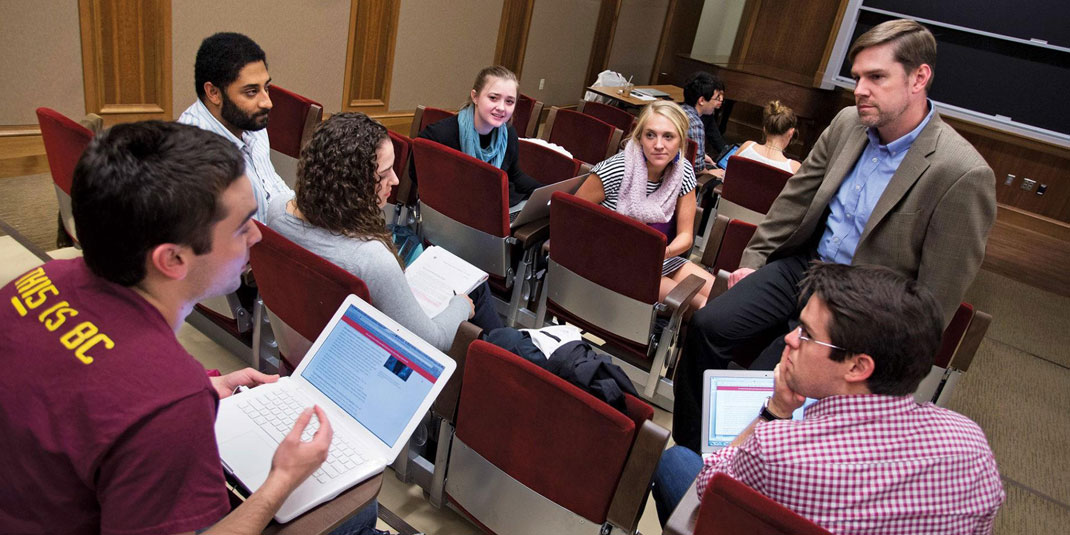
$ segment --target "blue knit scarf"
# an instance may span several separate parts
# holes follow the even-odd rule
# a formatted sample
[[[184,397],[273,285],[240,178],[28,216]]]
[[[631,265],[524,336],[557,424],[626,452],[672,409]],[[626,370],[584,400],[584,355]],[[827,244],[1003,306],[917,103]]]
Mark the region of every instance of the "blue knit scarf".
[[[508,126],[504,124],[492,130],[490,146],[486,149],[481,148],[479,133],[475,130],[474,119],[474,106],[470,105],[462,109],[458,113],[459,134],[461,150],[467,154],[501,169],[508,141]]]

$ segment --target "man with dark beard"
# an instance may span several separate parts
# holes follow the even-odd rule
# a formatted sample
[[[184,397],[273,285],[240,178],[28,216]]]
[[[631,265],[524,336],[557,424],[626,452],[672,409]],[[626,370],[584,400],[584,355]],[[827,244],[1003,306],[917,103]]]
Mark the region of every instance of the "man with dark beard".
[[[256,219],[262,221],[269,202],[290,199],[294,193],[276,172],[270,158],[270,147],[266,128],[272,103],[269,96],[270,79],[264,51],[250,38],[242,34],[226,32],[214,34],[203,41],[195,58],[195,84],[198,100],[182,113],[177,122],[195,126],[221,135],[236,145],[244,158],[246,174],[252,184],[257,203]]]

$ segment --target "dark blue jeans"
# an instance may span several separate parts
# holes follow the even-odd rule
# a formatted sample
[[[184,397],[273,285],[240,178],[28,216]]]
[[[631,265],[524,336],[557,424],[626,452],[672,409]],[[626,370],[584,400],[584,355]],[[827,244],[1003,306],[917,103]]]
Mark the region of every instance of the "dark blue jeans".
[[[358,512],[352,517],[330,533],[330,535],[370,535],[378,533],[375,529],[377,519],[378,501],[372,501]]]
[[[668,519],[700,472],[703,466],[703,461],[700,455],[685,447],[676,445],[662,453],[661,458],[654,474],[652,489],[651,493],[654,499],[660,523],[664,527]]]
[[[475,314],[469,321],[482,329],[486,333],[504,326],[501,318],[497,313],[494,306],[493,299],[488,283],[484,282],[468,294],[474,303]]]

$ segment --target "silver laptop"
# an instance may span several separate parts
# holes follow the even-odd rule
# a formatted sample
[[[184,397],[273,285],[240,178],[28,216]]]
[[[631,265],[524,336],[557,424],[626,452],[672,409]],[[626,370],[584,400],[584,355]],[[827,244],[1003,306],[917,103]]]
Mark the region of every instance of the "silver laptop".
[[[575,192],[579,187],[587,174],[582,175],[540,187],[534,190],[528,199],[510,208],[510,228],[515,228],[528,223],[549,217],[549,205],[553,192],[562,191],[570,194]]]
[[[703,382],[703,413],[701,453],[711,453],[729,445],[758,415],[766,399],[773,395],[774,387],[773,371],[743,370],[711,370],[704,371]],[[793,412],[793,419],[802,420],[804,408],[817,400],[808,398],[803,406]]]
[[[265,482],[277,444],[289,433],[298,414],[305,408],[317,403],[326,413],[334,432],[327,461],[289,496],[274,517],[284,523],[317,505],[331,499],[356,484],[379,473],[400,454],[415,429],[456,368],[454,361],[361,299],[351,294],[341,305],[292,375],[221,400],[215,427],[216,438],[225,470],[252,493]],[[319,424],[314,415],[303,437],[307,441]]]

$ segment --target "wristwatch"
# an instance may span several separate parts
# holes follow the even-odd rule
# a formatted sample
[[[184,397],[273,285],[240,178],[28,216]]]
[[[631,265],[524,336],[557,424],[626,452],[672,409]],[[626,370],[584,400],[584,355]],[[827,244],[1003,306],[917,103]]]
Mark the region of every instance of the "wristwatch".
[[[771,400],[771,396],[765,400],[762,406],[758,416],[762,419],[766,421],[770,421],[786,419],[790,419],[790,416],[786,418],[777,416],[771,412],[768,408],[768,406]]]

